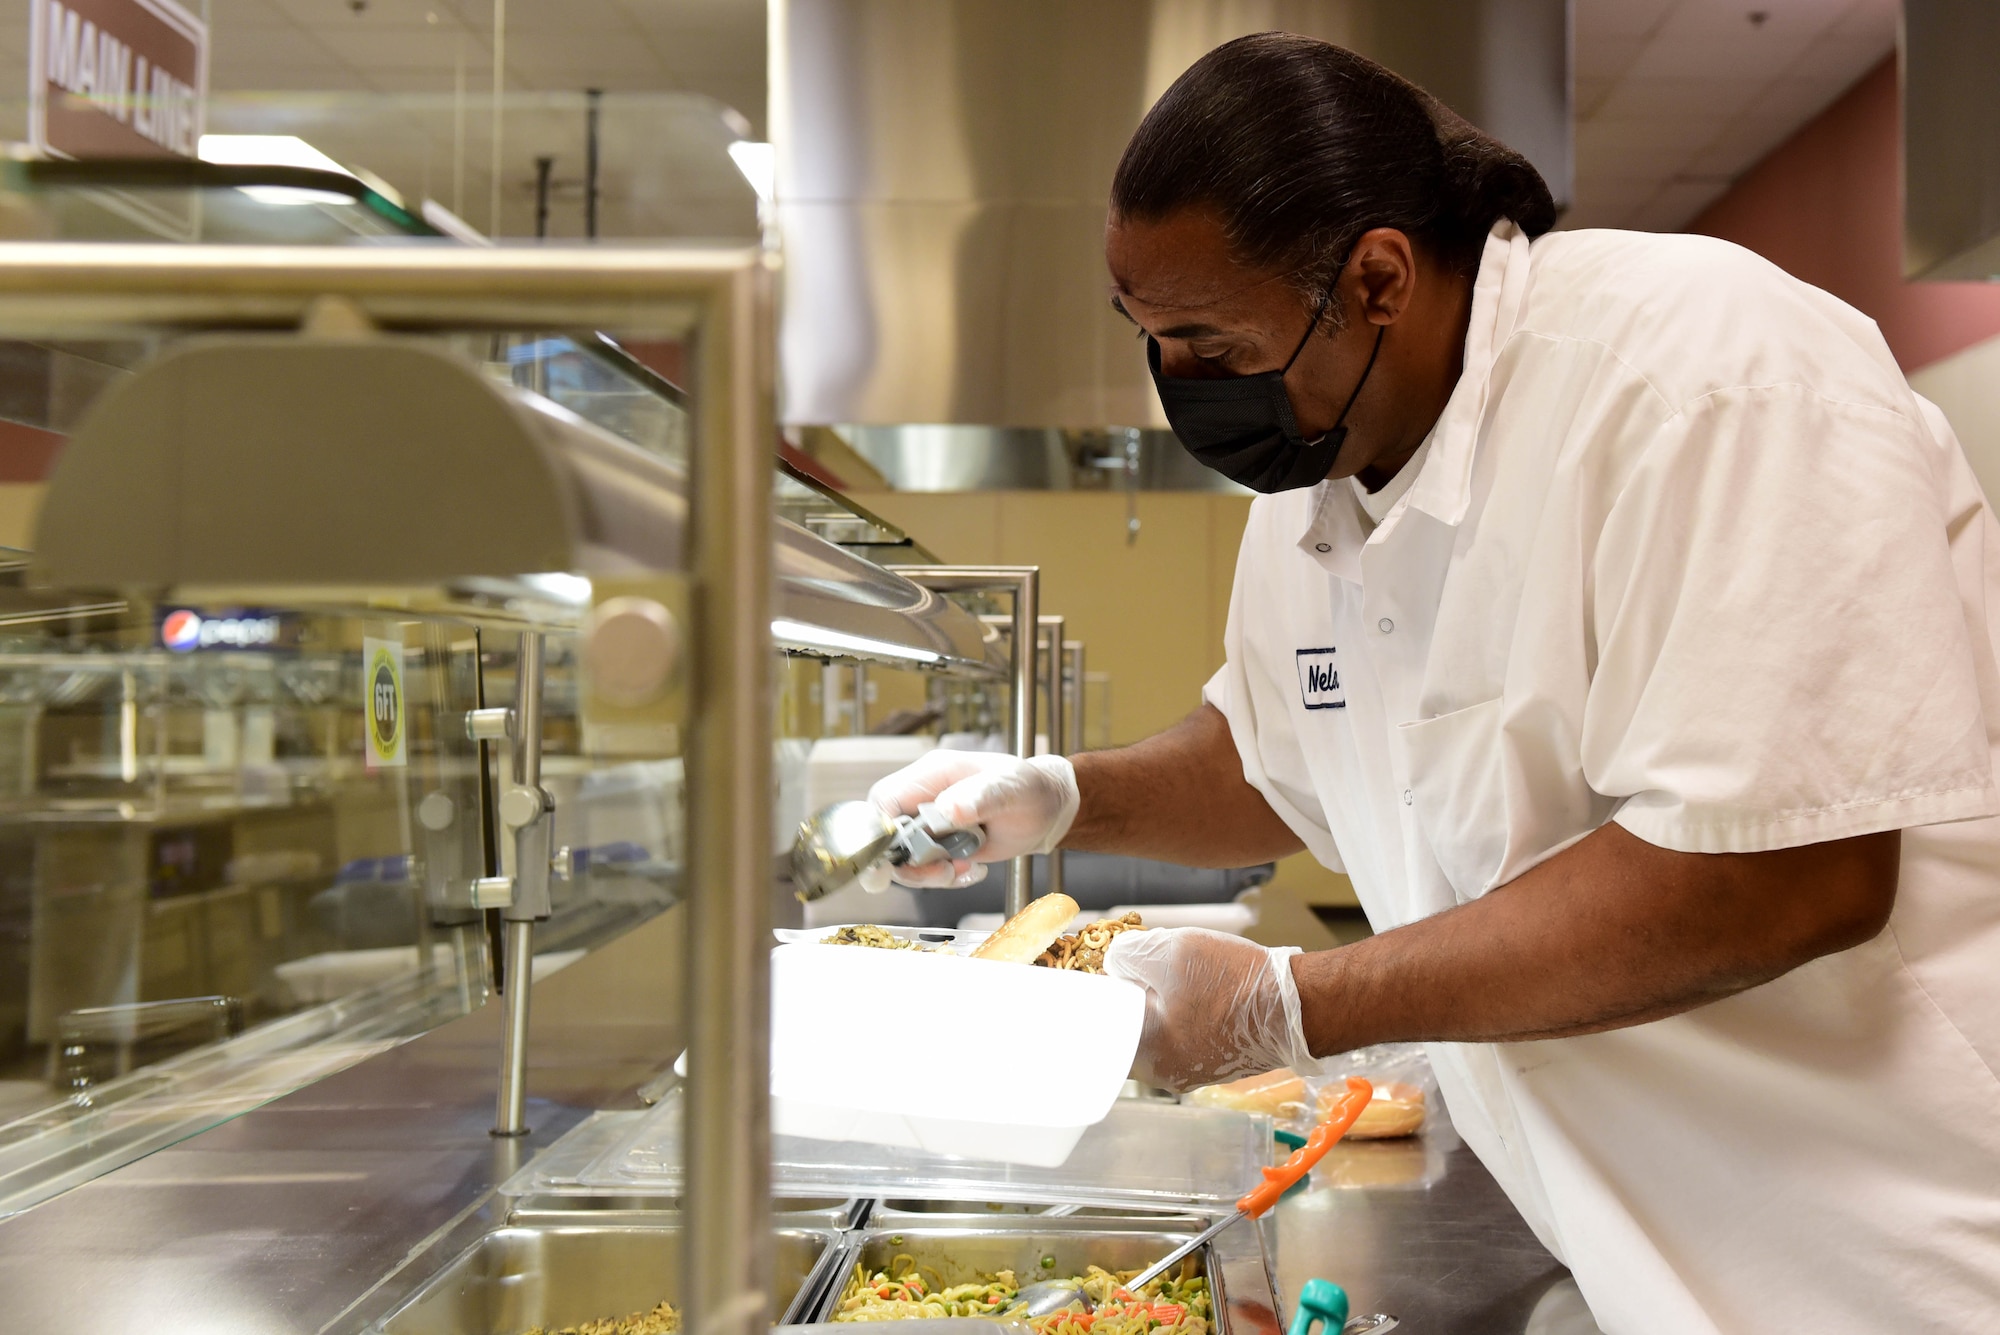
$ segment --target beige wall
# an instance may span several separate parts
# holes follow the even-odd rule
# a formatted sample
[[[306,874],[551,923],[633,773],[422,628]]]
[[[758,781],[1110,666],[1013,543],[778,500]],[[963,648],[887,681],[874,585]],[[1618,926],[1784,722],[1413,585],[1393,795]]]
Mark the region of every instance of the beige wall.
[[[1954,429],[1989,500],[2000,495],[2000,337],[1975,344],[1909,375],[1911,386],[1942,409]]]
[[[46,488],[44,483],[2,483],[0,487],[0,546],[31,550],[34,519]]]
[[[1066,635],[1087,641],[1088,667],[1110,675],[1112,740],[1119,744],[1137,741],[1173,724],[1198,705],[1201,685],[1219,664],[1231,573],[1248,507],[1247,498],[1171,492],[1141,493],[1137,501],[1141,527],[1136,544],[1126,542],[1126,499],[1122,493],[1045,492],[857,493],[856,500],[902,527],[950,563],[1034,564],[1043,568],[1043,610],[1067,617]]]
[[[1200,704],[1200,688],[1222,661],[1222,642],[1235,561],[1249,506],[1249,497],[1177,492],[1140,492],[1137,501],[1140,529],[1136,543],[1126,541],[1127,498],[1123,492],[1039,492],[952,493],[856,492],[855,499],[905,530],[948,562],[1034,564],[1043,569],[1043,611],[1065,616],[1068,637],[1086,641],[1089,669],[1110,676],[1112,741],[1132,743],[1170,726]],[[1266,913],[1276,920],[1279,897],[1311,904],[1353,905],[1352,885],[1302,854],[1282,862],[1277,890]],[[1284,915],[1287,940],[1300,945],[1332,944],[1313,935],[1318,923],[1301,911]]]

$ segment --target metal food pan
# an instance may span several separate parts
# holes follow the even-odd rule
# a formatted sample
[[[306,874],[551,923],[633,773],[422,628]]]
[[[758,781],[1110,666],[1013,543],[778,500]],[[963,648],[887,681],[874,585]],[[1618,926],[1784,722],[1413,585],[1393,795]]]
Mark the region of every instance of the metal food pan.
[[[907,1254],[945,1285],[971,1282],[977,1275],[1010,1268],[1025,1283],[1034,1279],[1081,1275],[1093,1264],[1109,1270],[1132,1270],[1151,1264],[1199,1231],[1190,1227],[1147,1227],[1138,1221],[1113,1227],[1082,1219],[1042,1220],[1021,1216],[1019,1224],[983,1223],[979,1226],[883,1226],[850,1234],[813,1320],[830,1321],[856,1264],[871,1272],[887,1268],[894,1256]],[[1224,1311],[1221,1276],[1210,1266],[1207,1247],[1192,1255],[1198,1271],[1210,1279],[1214,1311]]]
[[[888,1199],[879,1202],[871,1218],[877,1221],[907,1220],[919,1226],[943,1223],[937,1216],[954,1216],[953,1223],[975,1218],[996,1217],[1007,1222],[1065,1218],[1182,1222],[1206,1218],[1186,1211],[1129,1209],[1058,1203],[1035,1204],[968,1200]]]
[[[382,1335],[517,1335],[538,1326],[550,1329],[650,1309],[663,1299],[673,1301],[680,1290],[681,1239],[676,1224],[509,1224],[483,1235],[381,1322]],[[780,1228],[775,1235],[774,1293],[784,1323],[791,1323],[823,1299],[823,1289],[842,1250],[834,1245],[838,1234],[826,1229]]]
[[[681,1203],[677,1197],[563,1192],[531,1194],[516,1201],[508,1215],[510,1224],[655,1224],[670,1226],[678,1222]],[[776,1197],[771,1205],[779,1227],[841,1230],[856,1226],[865,1216],[866,1201],[853,1198],[821,1197]]]

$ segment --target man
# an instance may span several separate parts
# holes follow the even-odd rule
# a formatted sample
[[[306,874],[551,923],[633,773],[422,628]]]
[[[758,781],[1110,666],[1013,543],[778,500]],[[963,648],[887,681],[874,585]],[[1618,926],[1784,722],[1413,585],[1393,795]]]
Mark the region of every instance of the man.
[[[1241,549],[1222,668],[1193,716],[1141,745],[1064,760],[939,753],[878,785],[876,800],[899,811],[934,798],[949,818],[988,828],[983,860],[1061,844],[1214,866],[1256,863],[1303,848],[1351,876],[1378,935],[1343,949],[1302,956],[1195,930],[1127,934],[1106,964],[1150,993],[1139,1074],[1180,1089],[1388,1040],[1426,1040],[1454,1122],[1613,1332],[1973,1330],[2000,1314],[2000,802],[1992,774],[2000,706],[1990,592],[2000,587],[2000,533],[1943,418],[1909,390],[1872,323],[1744,251],[1706,238],[1549,232],[1554,206],[1532,167],[1396,77],[1338,47],[1267,33],[1222,46],[1189,70],[1150,113],[1119,164],[1106,240],[1114,303],[1142,330],[1169,421],[1195,455],[1259,491]]]

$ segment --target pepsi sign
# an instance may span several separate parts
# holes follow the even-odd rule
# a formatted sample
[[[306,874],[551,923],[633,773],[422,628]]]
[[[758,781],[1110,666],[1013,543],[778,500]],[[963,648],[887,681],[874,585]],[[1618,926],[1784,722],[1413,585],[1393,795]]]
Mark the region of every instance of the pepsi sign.
[[[284,629],[279,615],[247,612],[235,615],[205,617],[190,608],[167,610],[161,618],[159,636],[161,645],[170,651],[183,652],[212,648],[257,649],[275,647],[279,642]]]

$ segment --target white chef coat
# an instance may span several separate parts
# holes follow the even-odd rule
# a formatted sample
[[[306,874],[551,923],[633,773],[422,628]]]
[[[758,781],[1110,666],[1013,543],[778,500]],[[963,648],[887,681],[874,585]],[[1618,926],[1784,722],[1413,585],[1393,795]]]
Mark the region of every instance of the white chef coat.
[[[1454,1122],[1545,1243],[1571,1267],[1599,1322],[1611,1335],[2000,1329],[2000,800],[1994,781],[2000,686],[1990,608],[2000,608],[2000,531],[1943,416],[1911,391],[1870,320],[1742,249],[1711,238],[1586,231],[1525,238],[1505,223],[1488,239],[1475,284],[1463,372],[1406,490],[1373,525],[1346,481],[1257,499],[1244,537],[1227,628],[1227,662],[1204,693],[1228,718],[1248,779],[1324,864],[1347,871],[1377,931],[1452,908],[1507,882],[1611,820],[1654,845],[1694,852],[1757,851],[1903,829],[1900,892],[1888,928],[1873,940],[1684,1015],[1588,1037],[1430,1049]]]

